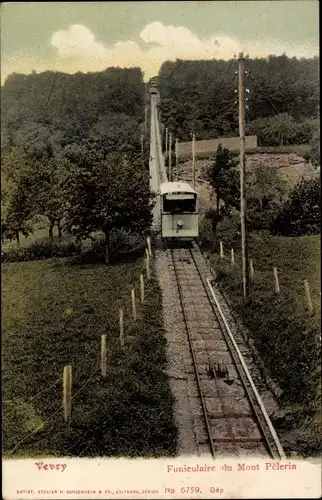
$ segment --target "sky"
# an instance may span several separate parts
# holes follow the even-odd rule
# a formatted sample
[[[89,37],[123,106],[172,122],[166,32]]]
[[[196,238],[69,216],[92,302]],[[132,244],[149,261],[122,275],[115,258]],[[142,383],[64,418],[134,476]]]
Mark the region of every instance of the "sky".
[[[161,63],[167,60],[186,59],[230,59],[242,51],[252,57],[265,57],[270,54],[286,54],[291,57],[312,57],[319,54],[319,10],[318,0],[305,0],[271,1],[267,0],[245,1],[214,1],[76,2],[3,2],[1,6],[1,83],[12,72],[29,74],[34,69],[37,73],[47,70],[55,70],[69,73],[99,71],[111,66],[128,67],[141,66],[146,80],[158,73]]]

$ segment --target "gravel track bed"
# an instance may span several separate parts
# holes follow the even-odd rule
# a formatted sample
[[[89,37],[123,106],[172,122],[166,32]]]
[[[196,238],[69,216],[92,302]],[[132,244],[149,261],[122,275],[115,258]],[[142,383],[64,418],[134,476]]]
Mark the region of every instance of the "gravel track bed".
[[[178,430],[178,455],[198,455],[198,449],[196,438],[195,429],[193,423],[191,403],[189,396],[189,381],[195,377],[187,375],[187,365],[190,361],[190,353],[188,340],[185,333],[178,322],[178,313],[180,310],[180,306],[173,280],[168,264],[168,260],[166,254],[163,250],[156,250],[155,255],[155,267],[162,293],[163,311],[163,321],[166,333],[167,345],[167,373],[170,378],[170,384],[173,395],[175,399],[174,411],[175,419]]]
[[[174,411],[175,419],[178,430],[178,455],[209,455],[209,444],[202,445],[205,430],[203,417],[200,411],[200,401],[198,395],[187,335],[185,330],[174,271],[171,265],[167,252],[162,249],[157,249],[155,253],[155,267],[162,293],[163,309],[163,319],[167,341],[167,372],[170,378],[170,385],[175,400]],[[278,405],[274,395],[267,385],[258,367],[254,361],[254,354],[252,350],[247,344],[232,316],[225,300],[218,288],[213,284],[216,294],[229,325],[268,413],[270,414],[278,409]],[[213,278],[204,258],[197,246],[194,247],[194,255],[204,277],[212,280]],[[219,454],[228,456],[230,453],[226,443],[222,450],[218,450]],[[198,336],[198,325],[196,325],[195,335]],[[208,334],[213,335],[214,331]]]

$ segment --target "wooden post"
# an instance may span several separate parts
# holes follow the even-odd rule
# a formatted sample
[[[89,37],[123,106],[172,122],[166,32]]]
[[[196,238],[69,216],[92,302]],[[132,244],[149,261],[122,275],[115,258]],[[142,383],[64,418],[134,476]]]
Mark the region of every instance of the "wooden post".
[[[220,242],[220,257],[223,258],[224,258],[224,256],[223,245],[221,241]]]
[[[254,275],[253,259],[250,259],[250,276],[253,277]]]
[[[312,301],[309,287],[309,283],[307,279],[303,281],[304,285],[306,299],[309,315],[312,316],[314,312],[313,305]]]
[[[149,257],[152,257],[151,241],[151,240],[149,236],[147,238],[147,244],[149,253]]]
[[[144,128],[145,134],[147,134],[148,130],[148,108],[146,104],[145,109],[145,116],[144,125],[145,123]]]
[[[145,250],[146,255],[146,258],[149,259],[150,258],[149,253],[148,247],[146,247],[146,252]]]
[[[192,138],[192,151],[193,175],[193,189],[195,189],[195,133],[193,133]]]
[[[280,289],[278,275],[277,268],[275,267],[273,267],[273,272],[275,284],[275,291],[276,293],[280,293]]]
[[[168,127],[166,127],[165,132],[165,154],[167,154],[168,150]]]
[[[122,350],[124,347],[124,315],[122,307],[119,311],[119,317],[120,335],[120,343]]]
[[[143,274],[140,274],[140,284],[141,298],[141,302],[143,305],[144,301],[144,278]]]
[[[66,365],[65,367],[64,365],[63,378],[63,398],[64,414],[64,418],[65,422],[66,422],[70,421],[71,417],[71,402],[72,380],[72,366],[70,365]]]
[[[172,134],[170,131],[169,136],[169,155],[168,160],[169,170],[168,168],[169,176],[169,182],[172,182]]]
[[[240,148],[240,206],[241,228],[242,252],[242,264],[243,286],[243,295],[245,299],[249,294],[249,277],[248,254],[247,216],[246,195],[246,178],[245,155],[245,98],[244,77],[245,73],[244,66],[244,58],[243,53],[240,53],[238,61],[238,84],[239,106],[239,126]]]
[[[104,335],[101,335],[101,369],[102,377],[105,378],[106,376],[106,357],[107,353],[106,348],[106,334],[102,334]]]
[[[146,268],[147,278],[149,281],[151,276],[150,271],[150,261],[148,257],[146,259]]]
[[[175,148],[176,164],[176,180],[178,180],[179,176],[179,171],[178,173],[179,167],[179,153],[178,148],[179,146],[178,141],[179,143],[178,138],[176,138],[175,143]]]
[[[135,291],[136,290],[132,289],[131,294],[132,303],[132,307],[133,317],[135,321],[137,318],[136,308],[135,295]]]
[[[235,264],[234,251],[234,249],[231,249],[231,263],[234,264]]]
[[[143,156],[144,150],[144,137],[142,133],[141,138],[141,153]]]

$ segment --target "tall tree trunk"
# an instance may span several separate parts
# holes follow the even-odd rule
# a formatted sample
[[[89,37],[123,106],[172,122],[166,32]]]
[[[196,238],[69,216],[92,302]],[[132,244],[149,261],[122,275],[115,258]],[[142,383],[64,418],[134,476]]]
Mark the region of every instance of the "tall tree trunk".
[[[281,133],[280,136],[280,146],[283,147],[283,133]]]
[[[62,231],[60,223],[60,220],[57,220],[56,224],[57,222],[58,234],[58,238],[61,239],[62,235]]]
[[[260,197],[259,199],[260,211],[263,211],[263,200],[261,196]]]
[[[49,237],[52,241],[54,237],[53,234],[53,230],[55,223],[55,221],[51,220],[50,221],[49,233]]]
[[[104,232],[105,238],[105,264],[108,265],[110,264],[110,235],[109,231],[105,231],[107,232]]]
[[[18,248],[20,245],[20,239],[19,230],[17,231],[15,231],[15,234]]]

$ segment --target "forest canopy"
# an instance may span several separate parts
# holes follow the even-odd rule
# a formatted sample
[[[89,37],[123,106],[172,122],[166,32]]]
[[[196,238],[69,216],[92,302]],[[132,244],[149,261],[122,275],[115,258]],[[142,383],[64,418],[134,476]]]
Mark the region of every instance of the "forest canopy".
[[[119,208],[110,203],[108,215],[100,213],[100,223],[92,215],[91,199],[100,191],[101,197],[114,189],[123,191],[117,194],[126,199],[129,187],[110,173],[125,164],[125,158],[130,159],[127,164],[127,176],[142,182],[142,196],[136,199],[136,207],[132,206],[130,211],[144,214],[140,220],[142,228],[149,224],[149,183],[143,183],[145,169],[141,154],[142,123],[144,119],[145,89],[142,71],[138,68],[127,69],[109,68],[102,72],[72,75],[49,71],[38,74],[34,72],[30,75],[12,74],[7,78],[2,88],[2,99],[1,150],[2,170],[1,174],[2,236],[19,240],[19,234],[28,235],[33,229],[32,219],[40,215],[46,217],[49,223],[49,236],[53,238],[53,226],[57,225],[60,236],[62,228],[70,233],[69,220],[75,221],[72,216],[78,208],[78,201],[73,195],[77,192],[76,188],[88,190],[88,197],[83,199],[82,212],[87,222],[79,225],[78,236],[85,237],[89,232],[103,227],[106,234],[112,224],[106,222]],[[73,168],[85,176],[83,184],[72,179],[71,186],[75,182],[74,189],[66,190]],[[97,175],[102,169],[107,176],[103,190]],[[118,223],[118,227],[122,227],[125,217]],[[131,225],[127,219],[126,227],[131,230]],[[76,165],[69,159],[76,158]],[[133,229],[136,221],[132,220]]]
[[[220,60],[189,61],[179,60],[173,62],[167,61],[161,66],[157,82],[162,98],[160,108],[164,124],[172,130],[180,140],[189,140],[192,131],[198,134],[199,139],[215,138],[222,136],[236,135],[238,131],[238,109],[236,89],[237,89],[237,59],[228,61]],[[313,137],[310,129],[311,121],[319,117],[319,58],[305,59],[289,58],[285,55],[277,56],[270,55],[267,59],[245,59],[245,81],[246,93],[246,123],[250,133],[261,134],[259,120],[268,119],[277,115],[288,115],[295,131],[287,129],[291,140],[296,141],[296,134],[301,135],[301,139],[309,142]],[[300,130],[296,130],[303,122],[307,124]],[[254,130],[253,121],[256,126],[256,133]]]

